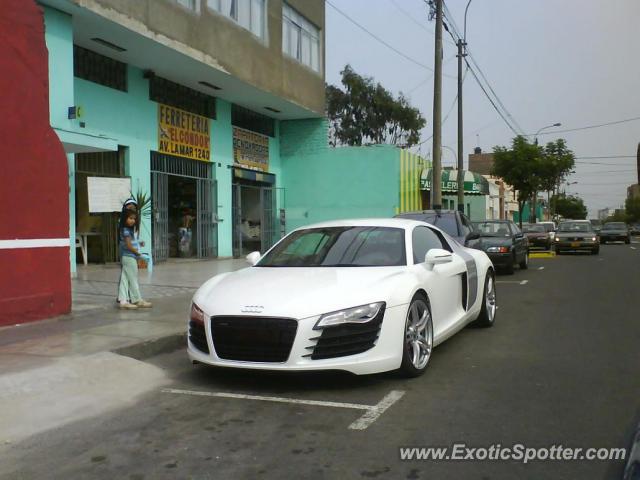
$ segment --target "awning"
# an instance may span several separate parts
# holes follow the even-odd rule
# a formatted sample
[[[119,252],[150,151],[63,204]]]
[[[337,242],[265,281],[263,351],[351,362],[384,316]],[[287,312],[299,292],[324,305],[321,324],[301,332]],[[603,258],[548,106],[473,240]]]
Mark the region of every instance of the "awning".
[[[234,178],[237,179],[241,179],[250,181],[267,183],[272,185],[276,183],[276,178],[274,174],[267,173],[265,172],[247,169],[236,167],[233,168]]]
[[[482,175],[469,171],[463,171],[464,175],[464,194],[489,195],[489,182]],[[457,178],[458,170],[443,169],[441,179],[441,189],[442,193],[456,193],[458,186]],[[421,190],[431,190],[432,178],[433,173],[431,168],[423,169],[420,181],[420,186]]]
[[[118,144],[117,140],[101,135],[71,131],[58,128],[53,128],[64,147],[66,153],[86,153],[91,152],[114,151],[118,151]]]

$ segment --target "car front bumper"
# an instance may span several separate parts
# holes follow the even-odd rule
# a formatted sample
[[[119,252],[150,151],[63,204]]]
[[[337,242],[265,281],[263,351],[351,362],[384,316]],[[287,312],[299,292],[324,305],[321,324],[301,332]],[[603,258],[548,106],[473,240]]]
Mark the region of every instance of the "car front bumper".
[[[617,235],[601,235],[600,237],[602,242],[609,241],[626,241],[630,239],[630,236],[625,234]]]
[[[529,244],[529,248],[542,248],[549,249],[552,243],[552,240],[548,236],[543,238],[541,237],[529,237],[528,240]]]
[[[556,251],[561,250],[593,250],[599,247],[599,242],[590,240],[572,241],[568,241],[562,240],[560,241],[555,241],[554,244]]]
[[[187,350],[190,360],[214,366],[249,369],[288,371],[307,371],[340,370],[347,371],[358,375],[371,374],[398,369],[402,361],[402,348],[407,308],[406,304],[385,309],[378,337],[373,347],[366,351],[361,353],[326,359],[312,359],[308,356],[313,350],[321,331],[313,329],[320,316],[298,320],[296,334],[287,360],[283,362],[263,362],[230,360],[221,358],[217,355],[211,332],[211,320],[205,321],[206,342],[208,347],[209,353],[204,352],[189,340]]]

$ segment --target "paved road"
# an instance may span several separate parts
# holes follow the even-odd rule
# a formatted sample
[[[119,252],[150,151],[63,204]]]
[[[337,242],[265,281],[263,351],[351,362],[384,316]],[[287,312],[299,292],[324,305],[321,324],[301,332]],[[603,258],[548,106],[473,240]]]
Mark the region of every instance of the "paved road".
[[[515,462],[400,461],[398,446],[446,446],[460,441],[475,447],[521,443],[528,446],[627,447],[640,416],[640,322],[637,308],[640,289],[640,245],[603,245],[600,256],[572,255],[531,261],[530,270],[499,278],[499,307],[497,323],[493,329],[467,328],[435,350],[431,365],[423,377],[407,381],[390,374],[360,377],[337,373],[291,375],[218,370],[189,365],[182,350],[149,360],[171,376],[170,388],[204,392],[222,392],[369,405],[375,405],[391,391],[405,391],[404,395],[364,431],[348,428],[364,411],[347,408],[165,393],[158,389],[131,407],[45,433],[6,449],[0,464],[0,478],[102,478],[106,479],[215,478],[419,479],[462,478],[486,479],[541,478],[592,479],[621,478],[625,462],[536,462],[525,465]]]

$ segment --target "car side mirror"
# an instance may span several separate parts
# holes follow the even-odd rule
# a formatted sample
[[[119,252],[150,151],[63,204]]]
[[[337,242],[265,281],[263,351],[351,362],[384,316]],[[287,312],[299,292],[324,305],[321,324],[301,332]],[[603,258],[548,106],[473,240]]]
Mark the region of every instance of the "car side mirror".
[[[446,250],[442,249],[430,249],[425,256],[425,263],[428,269],[432,270],[435,265],[447,263],[452,262],[453,258],[452,253]]]
[[[247,263],[248,263],[252,266],[256,265],[260,259],[261,255],[259,251],[254,251],[247,255],[246,258]]]
[[[475,231],[473,231],[469,233],[466,238],[468,240],[475,240],[480,238],[481,237],[479,232]]]

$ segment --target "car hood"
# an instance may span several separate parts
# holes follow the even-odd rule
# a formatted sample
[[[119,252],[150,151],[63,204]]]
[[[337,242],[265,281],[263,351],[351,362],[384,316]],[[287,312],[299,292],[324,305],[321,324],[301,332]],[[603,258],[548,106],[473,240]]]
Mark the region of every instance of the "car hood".
[[[596,236],[596,232],[581,232],[578,231],[574,232],[556,232],[556,237],[559,238],[568,238],[579,237],[584,238]]]
[[[549,234],[546,232],[526,232],[523,234],[527,237],[534,238],[545,238],[549,237]]]
[[[394,285],[406,272],[407,266],[397,267],[254,267],[213,277],[200,288],[194,296],[194,300],[207,315],[239,315],[282,316],[294,318],[305,318],[342,309],[380,301],[388,302]],[[387,308],[394,306],[388,303]]]

